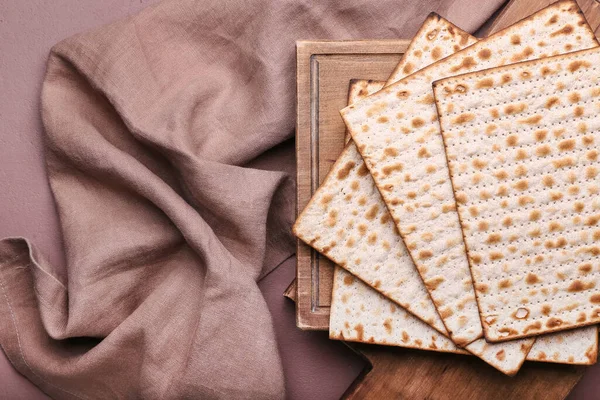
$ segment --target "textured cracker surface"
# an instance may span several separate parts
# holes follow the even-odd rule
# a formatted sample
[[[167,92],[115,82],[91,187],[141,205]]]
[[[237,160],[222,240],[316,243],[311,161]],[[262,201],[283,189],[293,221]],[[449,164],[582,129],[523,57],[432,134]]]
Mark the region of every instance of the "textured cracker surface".
[[[350,81],[348,96],[348,105],[355,103],[378,91],[382,89],[385,83],[386,82],[380,81],[369,80],[359,79],[354,79]],[[350,134],[347,130],[345,136],[344,143],[347,143],[352,139]],[[406,58],[406,52],[400,63]]]
[[[455,346],[453,342],[407,312],[341,268],[336,267],[330,312],[330,338],[335,339],[405,347],[434,351],[470,354]],[[514,369],[515,365],[510,365],[511,360],[516,365],[522,361],[523,356],[520,345],[507,346],[486,344],[484,340],[479,340],[466,347],[472,352],[493,366],[498,365],[508,359],[508,368]],[[535,352],[543,356],[551,350],[554,358],[541,358],[528,355],[527,359],[537,361],[562,360],[567,358],[556,356],[565,354],[566,341],[561,341],[562,346],[544,337],[539,339],[541,350]],[[369,94],[379,91],[384,82],[357,80],[351,83],[349,100],[350,104],[365,96],[364,90]],[[596,337],[595,333],[592,337],[574,338],[589,347]],[[423,285],[421,281],[414,280],[416,285]],[[529,354],[539,346],[534,345]],[[357,88],[364,89],[363,94]],[[414,263],[410,265],[414,270]]]
[[[369,343],[460,354],[470,354],[464,350],[459,348],[449,339],[415,317],[340,267],[336,267],[334,274],[334,285],[331,309],[329,335],[331,339]],[[588,365],[596,362],[598,343],[598,337],[596,325],[574,330],[539,336],[527,356],[526,361],[536,361]],[[482,340],[478,340],[468,346],[469,350],[479,354],[487,362],[493,365],[508,355],[502,345],[491,345]]]
[[[436,341],[433,345],[433,329],[425,329],[425,325],[421,325],[414,322],[405,326],[403,332],[396,329],[391,331],[388,338],[382,337],[383,333],[380,329],[388,318],[380,319],[388,309],[391,313],[391,308],[375,308],[376,311],[381,310],[382,314],[373,315],[363,312],[358,314],[357,310],[372,308],[376,300],[367,298],[356,308],[345,307],[342,297],[344,293],[336,288],[343,288],[342,282],[334,283],[331,318],[344,336],[359,341],[359,331],[363,341],[375,343],[379,340],[386,340],[387,344],[394,344],[398,346],[403,346],[411,343],[401,334],[405,331],[409,338],[413,338],[412,347],[420,344],[424,348],[436,347],[444,348],[440,341]],[[467,349],[489,364],[505,373],[512,374],[517,372],[534,340],[498,345],[488,345],[483,339],[469,345]],[[411,287],[423,289],[423,284],[411,260],[410,264],[397,264],[404,272],[403,276]],[[360,303],[361,296],[364,292],[351,292],[353,303]],[[438,329],[447,335],[437,313],[434,321],[438,322]],[[357,152],[356,163],[364,167],[360,157]],[[369,184],[375,186],[371,176],[367,174]],[[337,319],[341,311],[346,315],[344,319]],[[407,52],[404,59],[410,58],[412,53]],[[454,351],[452,347],[446,346],[447,351]],[[374,187],[371,193],[379,194]],[[357,321],[356,318],[367,318],[363,321]],[[332,172],[330,176],[337,176],[337,172]],[[431,301],[428,297],[427,304],[432,305]],[[418,59],[429,60],[426,56]],[[409,50],[418,50],[413,47],[409,47]],[[408,262],[408,257],[401,260]],[[421,28],[420,32],[427,32]],[[347,297],[345,302],[351,301]],[[339,274],[337,279],[342,279]],[[411,331],[406,331],[409,326]],[[394,318],[398,314],[390,316]],[[399,236],[396,231],[395,236]],[[402,239],[397,239],[402,243]],[[346,329],[345,334],[342,329]],[[393,231],[393,225],[390,226]],[[343,161],[340,165],[344,165]]]
[[[374,288],[441,332],[445,332],[444,326],[422,283],[413,263],[365,166],[353,142],[350,142],[332,168],[330,173],[316,192],[307,206],[298,218],[294,226],[296,236]]]
[[[345,270],[336,266],[335,268],[330,315],[329,336],[333,339],[388,345],[434,351],[470,354],[464,350],[460,349],[449,339],[364,283]],[[352,104],[381,89],[386,82],[362,80],[353,80],[350,85],[348,103]],[[413,285],[423,287],[416,272],[411,281]],[[414,265],[410,259],[406,258],[406,269],[415,269]],[[389,223],[386,228],[396,236],[395,227]],[[438,318],[439,329],[445,329]],[[431,308],[434,305],[428,300]],[[381,199],[381,207],[385,206]],[[377,191],[376,196],[381,197]]]
[[[527,356],[527,360],[569,364],[573,364],[588,365],[596,363],[598,350],[598,333],[597,326],[591,326],[557,333],[547,334],[538,336],[534,345]]]
[[[596,40],[575,2],[565,1],[549,7],[513,26],[402,80],[342,111],[346,123],[399,229],[423,279],[455,343],[462,344],[468,343],[482,336],[482,330],[451,185],[431,87],[432,81],[458,74],[528,59],[537,58],[565,52],[567,47],[573,50],[595,46]],[[388,156],[391,151],[397,156]]]
[[[600,171],[598,148],[600,140],[600,47],[567,55],[485,71],[442,81],[435,89],[453,182],[459,202],[459,209],[486,336],[492,342],[598,323],[600,319]]]
[[[358,341],[360,330],[363,341],[375,343],[452,352],[461,352],[456,346],[435,331],[400,308],[396,307],[393,303],[357,279],[351,279],[351,274],[337,267],[334,277],[334,287],[331,312],[330,333],[332,338],[339,338],[343,336],[345,340]],[[479,347],[472,345],[471,351],[478,350],[479,355],[492,365],[497,364],[500,358],[505,358],[506,352],[500,352],[501,348],[494,346],[481,346],[486,343],[481,341]],[[357,81],[352,87],[350,99],[364,97],[366,90],[369,94],[378,90],[382,84],[377,82]],[[560,344],[552,343],[551,354],[564,354]],[[534,353],[543,355],[545,350],[534,352],[538,347],[536,343],[527,359],[532,360],[542,360],[530,355]],[[539,338],[540,345],[546,345],[546,338],[553,335],[548,335]],[[593,335],[588,335],[586,343],[594,342],[597,337]],[[352,315],[346,313],[347,309],[354,311],[349,311]],[[397,320],[406,321],[399,324]],[[543,360],[552,361],[550,358]],[[350,304],[349,308],[344,306]]]
[[[398,327],[393,328],[388,332],[385,324],[392,326],[389,321],[395,321],[399,314],[392,312],[391,302],[380,297],[376,298],[370,297],[368,290],[346,292],[343,288],[350,284],[350,279],[346,282],[341,281],[346,277],[339,273],[335,278],[334,284],[331,313],[330,331],[334,333],[332,337],[348,337],[358,341],[359,331],[363,341],[375,343],[385,340],[385,344],[391,345],[404,346],[408,344],[424,346],[427,350],[436,347],[445,351],[457,351],[454,346],[449,346],[446,341],[436,339],[433,329],[415,322],[405,323],[401,332]],[[468,350],[489,364],[506,373],[513,374],[518,370],[534,340],[523,343],[518,342],[502,345],[489,345],[481,339],[467,346]],[[411,266],[405,265],[404,276],[410,279],[411,284],[422,288],[423,285],[411,261]],[[400,64],[412,59],[413,52],[420,50],[411,45]],[[425,35],[431,32],[432,27],[429,18],[423,25],[429,29],[420,29],[420,34]],[[414,60],[426,60],[420,62],[433,62],[429,56],[421,52]],[[350,103],[359,98],[361,92],[350,90]],[[366,89],[377,90],[377,85],[373,83],[365,83],[361,86]],[[365,310],[375,311],[375,315],[365,312]],[[345,307],[344,304],[353,304],[353,308]],[[339,318],[340,313],[345,313],[344,318]],[[362,159],[356,159],[358,163],[362,164]],[[391,304],[386,305],[380,303],[386,301]],[[347,297],[352,296],[352,301]],[[382,332],[382,327],[387,330]],[[449,26],[446,21],[444,25]],[[374,180],[370,179],[372,185]],[[447,331],[442,332],[448,335]],[[354,284],[359,285],[358,281]]]

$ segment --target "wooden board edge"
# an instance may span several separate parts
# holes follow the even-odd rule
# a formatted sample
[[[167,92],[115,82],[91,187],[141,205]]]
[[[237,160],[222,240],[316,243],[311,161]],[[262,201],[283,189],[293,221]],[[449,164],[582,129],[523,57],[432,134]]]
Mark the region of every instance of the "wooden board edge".
[[[411,41],[405,39],[384,40],[337,41],[325,40],[300,40],[296,42],[296,66],[297,70],[296,83],[296,111],[297,115],[296,124],[297,199],[296,216],[303,209],[316,189],[314,183],[315,170],[311,156],[316,153],[312,139],[314,106],[311,102],[311,97],[318,88],[312,76],[314,67],[313,56],[321,54],[341,55],[346,54],[396,54],[404,52]],[[309,247],[298,240],[297,245],[297,263],[296,278],[297,282],[296,299],[296,323],[299,328],[307,330],[328,330],[329,322],[329,307],[318,307],[318,290],[313,290],[312,285],[314,278],[311,266],[316,253]]]
[[[378,54],[393,54],[397,53],[399,47],[408,47],[410,39],[365,39],[361,40],[300,40],[296,41],[297,54],[307,55],[320,54],[367,54],[371,53]]]

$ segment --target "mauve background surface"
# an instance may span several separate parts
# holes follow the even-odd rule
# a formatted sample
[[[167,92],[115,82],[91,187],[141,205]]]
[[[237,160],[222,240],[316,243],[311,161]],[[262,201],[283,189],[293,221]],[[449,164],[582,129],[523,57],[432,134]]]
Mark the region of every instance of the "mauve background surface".
[[[39,96],[47,56],[52,45],[69,36],[132,14],[158,0],[0,0],[0,231],[0,237],[20,235],[31,239],[53,264],[63,265],[61,237],[53,202],[46,177],[42,147],[42,128],[39,110]],[[295,261],[291,257],[280,267],[261,281],[260,285],[273,316],[285,372],[288,395],[293,399],[305,399],[309,398],[338,399],[365,366],[364,361],[340,343],[329,341],[325,332],[302,332],[295,327],[294,305],[281,294],[294,277]],[[4,353],[0,352],[0,399],[31,400],[48,398],[12,368]],[[600,399],[600,366],[590,367],[585,377],[572,393],[570,399]]]

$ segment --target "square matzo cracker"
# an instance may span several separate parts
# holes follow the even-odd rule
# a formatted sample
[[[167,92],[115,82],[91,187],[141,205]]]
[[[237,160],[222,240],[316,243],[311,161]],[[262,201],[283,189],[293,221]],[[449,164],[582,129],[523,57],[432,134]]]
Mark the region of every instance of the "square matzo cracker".
[[[441,81],[434,87],[457,200],[486,337],[492,342],[556,331],[600,322],[600,164],[598,149],[600,142],[600,48],[465,75]]]

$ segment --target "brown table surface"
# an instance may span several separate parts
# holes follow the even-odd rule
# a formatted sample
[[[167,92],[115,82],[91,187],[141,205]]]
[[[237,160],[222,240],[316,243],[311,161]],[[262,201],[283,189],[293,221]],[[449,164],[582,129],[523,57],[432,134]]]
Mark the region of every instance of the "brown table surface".
[[[68,36],[109,22],[135,12],[158,0],[55,0],[44,2],[37,0],[1,0],[0,5],[0,126],[0,232],[0,237],[20,235],[30,238],[53,263],[64,265],[61,251],[61,237],[54,207],[46,177],[42,149],[42,129],[39,111],[39,96],[47,55],[52,45]],[[260,286],[272,313],[286,377],[288,395],[289,399],[338,399],[364,367],[364,361],[339,342],[329,341],[325,332],[304,332],[295,328],[294,305],[281,295],[294,276],[295,261],[292,257],[279,268],[261,281]],[[14,370],[2,352],[0,352],[0,399],[29,400],[48,398]],[[570,399],[600,399],[600,366],[593,366],[571,394]]]

